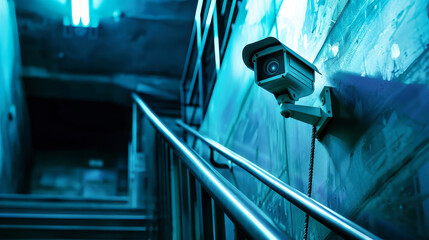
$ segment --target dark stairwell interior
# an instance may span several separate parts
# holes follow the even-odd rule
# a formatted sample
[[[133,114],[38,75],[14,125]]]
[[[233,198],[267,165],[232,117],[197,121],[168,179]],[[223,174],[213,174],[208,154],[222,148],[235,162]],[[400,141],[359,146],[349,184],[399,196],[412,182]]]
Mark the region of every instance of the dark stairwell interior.
[[[73,196],[88,197],[126,196],[128,192],[127,185],[128,179],[127,175],[128,161],[128,143],[131,139],[131,108],[111,103],[61,99],[48,99],[29,97],[27,99],[30,116],[34,154],[29,193],[34,194],[56,194]]]

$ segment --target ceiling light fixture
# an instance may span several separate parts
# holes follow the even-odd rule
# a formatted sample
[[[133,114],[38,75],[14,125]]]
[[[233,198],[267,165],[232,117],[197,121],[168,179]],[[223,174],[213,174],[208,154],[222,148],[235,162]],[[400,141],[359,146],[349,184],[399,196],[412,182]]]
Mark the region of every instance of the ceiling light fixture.
[[[79,26],[88,27],[90,24],[89,2],[89,1],[90,0],[71,0],[72,14],[72,22],[74,26]]]

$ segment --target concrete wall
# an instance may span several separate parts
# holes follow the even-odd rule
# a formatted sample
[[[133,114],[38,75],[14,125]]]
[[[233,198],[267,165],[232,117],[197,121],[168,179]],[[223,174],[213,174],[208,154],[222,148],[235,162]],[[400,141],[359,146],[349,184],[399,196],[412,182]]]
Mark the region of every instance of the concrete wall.
[[[14,3],[13,1],[5,0],[0,0],[0,193],[12,193],[25,191],[25,187],[24,180],[27,173],[26,165],[30,151],[29,150],[31,139],[29,132],[28,117],[26,109],[25,98],[22,88],[19,74],[20,68],[20,59]]]
[[[247,0],[242,3],[211,101],[200,132],[216,140],[257,164],[305,194],[307,190],[311,135],[311,126],[292,119],[282,119],[275,98],[269,93],[254,84],[253,72],[246,68],[242,60],[241,53],[244,45],[268,36],[274,36],[318,67],[321,72],[316,78],[314,94],[300,100],[297,104],[316,105],[320,91],[325,86],[333,86],[336,106],[334,113],[335,118],[322,141],[316,143],[316,151],[313,186],[313,196],[316,200],[367,228],[379,236],[390,239],[421,238],[429,235],[429,87],[429,6],[427,1],[337,0]],[[232,172],[221,170],[223,174],[250,198],[259,205],[291,236],[297,239],[302,238],[304,226],[304,214],[236,166]],[[322,239],[334,236],[324,227],[310,219],[310,239]]]

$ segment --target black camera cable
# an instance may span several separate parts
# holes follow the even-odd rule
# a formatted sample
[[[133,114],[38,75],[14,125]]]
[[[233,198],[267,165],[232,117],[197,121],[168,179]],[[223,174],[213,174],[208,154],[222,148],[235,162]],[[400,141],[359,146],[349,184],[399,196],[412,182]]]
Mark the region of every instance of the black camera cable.
[[[310,153],[309,176],[308,183],[308,189],[307,194],[309,198],[311,198],[312,188],[313,173],[314,159],[315,145],[316,131],[316,127],[314,124],[312,127],[311,152]],[[303,240],[307,240],[308,231],[309,217],[308,212],[305,217],[304,234]]]

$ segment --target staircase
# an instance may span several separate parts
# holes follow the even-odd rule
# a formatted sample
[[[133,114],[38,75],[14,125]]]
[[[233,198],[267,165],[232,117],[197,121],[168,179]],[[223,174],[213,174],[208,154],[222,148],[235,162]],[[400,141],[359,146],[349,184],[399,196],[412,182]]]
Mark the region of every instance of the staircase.
[[[0,238],[5,239],[157,239],[156,223],[152,214],[148,214],[145,210],[130,207],[125,197],[113,197],[108,199],[59,197],[55,196],[19,195],[0,195]]]
[[[75,197],[26,194],[0,194],[0,239],[291,239],[264,211],[218,172],[215,168],[231,168],[218,163],[214,158],[214,151],[234,163],[234,169],[240,168],[257,179],[290,203],[302,210],[316,221],[324,225],[344,239],[380,239],[375,235],[353,222],[307,196],[280,180],[252,162],[211,139],[205,137],[188,125],[178,122],[182,128],[208,146],[210,151],[210,159],[205,159],[194,150],[190,148],[163,124],[137,94],[133,94],[133,133],[130,145],[129,196],[103,197]],[[143,150],[150,154],[141,159],[136,157]],[[149,165],[138,164],[131,164],[137,160],[143,160]],[[150,179],[144,177],[143,172],[152,174]],[[145,206],[145,208],[136,208],[135,205]],[[153,199],[145,199],[152,195]]]

